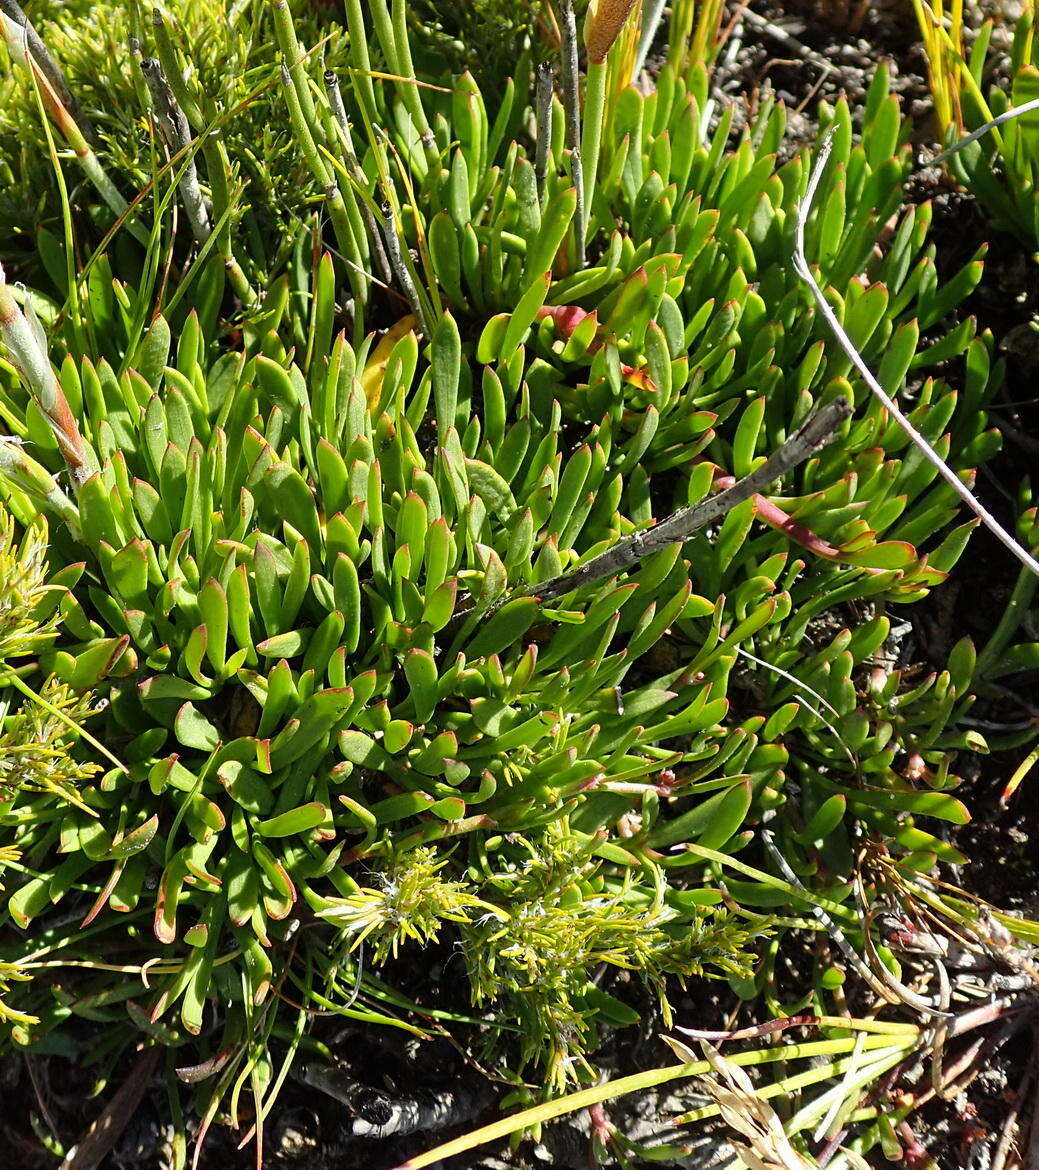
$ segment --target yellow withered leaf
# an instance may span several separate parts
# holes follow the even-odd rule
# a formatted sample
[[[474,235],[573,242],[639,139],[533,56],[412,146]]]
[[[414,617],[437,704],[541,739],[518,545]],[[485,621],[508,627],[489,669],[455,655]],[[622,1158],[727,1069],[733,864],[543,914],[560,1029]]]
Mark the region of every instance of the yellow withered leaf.
[[[390,356],[397,342],[413,330],[417,322],[415,316],[409,314],[392,325],[383,335],[370,355],[360,376],[361,385],[364,391],[369,410],[374,411],[378,406],[381,397],[384,378]]]

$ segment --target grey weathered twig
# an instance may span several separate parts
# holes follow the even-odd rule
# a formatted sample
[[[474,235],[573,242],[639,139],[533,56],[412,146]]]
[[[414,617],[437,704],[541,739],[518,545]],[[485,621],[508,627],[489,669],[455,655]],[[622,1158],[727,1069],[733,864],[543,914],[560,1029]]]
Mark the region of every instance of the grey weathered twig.
[[[353,1079],[344,1068],[320,1060],[312,1060],[298,1065],[293,1074],[297,1080],[346,1105],[353,1115],[350,1127],[354,1136],[380,1139],[423,1132],[434,1132],[475,1117],[490,1099],[489,1089],[484,1084],[472,1088],[463,1084],[433,1089],[420,1089],[410,1096],[392,1096]]]
[[[427,337],[432,337],[432,324],[427,318],[410,270],[404,258],[401,241],[397,232],[395,216],[391,203],[387,200],[381,204],[383,234],[390,265]]]
[[[152,99],[155,124],[171,156],[185,151],[186,161],[180,164],[181,175],[178,188],[192,233],[197,243],[204,244],[211,234],[208,210],[200,185],[194,159],[190,154],[193,144],[190,125],[171,88],[158,58],[148,57],[141,60],[140,65]]]
[[[244,306],[253,306],[257,300],[257,295],[234,253],[231,236],[231,168],[225,145],[220,135],[214,132],[182,70],[164,15],[157,7],[152,9],[152,23],[155,54],[162,66],[166,81],[193,134],[201,139],[200,149],[204,160],[209,186],[210,217],[217,235],[215,250],[222,259],[233,290]]]
[[[555,69],[551,61],[543,61],[538,65],[536,80],[536,150],[535,173],[539,198],[543,205],[545,198],[545,186],[547,177],[548,159],[551,136],[553,84]]]
[[[994,1150],[989,1170],[1004,1170],[1013,1147],[1020,1144],[1022,1135],[1019,1120],[1026,1103],[1026,1095],[1039,1069],[1039,1050],[1036,1046],[1037,1038],[1034,1034],[1032,1053],[1028,1063],[1020,1079],[1001,1124],[999,1139]],[[1033,1119],[1032,1128],[1033,1134],[1037,1127]],[[1039,1135],[1035,1138],[1039,1146]],[[1034,1158],[1030,1165],[1035,1165]]]
[[[352,178],[363,190],[367,185],[367,181],[355,152],[349,121],[341,93],[338,77],[331,69],[324,73],[324,81],[333,116],[341,134],[345,164]],[[359,198],[358,203],[381,279],[388,285],[392,283],[393,275],[384,246],[379,226],[372,211],[365,200]]]
[[[561,29],[562,41],[561,80],[563,92],[565,117],[565,143],[570,148],[578,147],[580,143],[580,113],[578,39],[575,14],[572,0],[561,0]]]
[[[756,470],[746,477],[696,505],[679,509],[652,527],[633,534],[577,568],[541,583],[508,593],[493,604],[481,615],[482,620],[488,619],[510,601],[522,597],[532,597],[541,605],[582,587],[622,572],[661,549],[686,540],[696,531],[719,520],[739,504],[760,493],[774,481],[800,464],[829,442],[839,424],[851,414],[851,407],[845,398],[838,398],[815,413]],[[474,617],[475,603],[456,609],[447,629],[453,631],[466,619]]]
[[[565,142],[571,153],[572,176],[577,200],[574,223],[578,225],[576,236],[579,267],[584,267],[584,233],[582,229],[585,223],[583,170],[580,153],[581,133],[581,117],[579,87],[578,38],[573,0],[561,0],[562,23],[562,86],[563,90],[566,133]]]
[[[586,205],[585,170],[580,147],[575,147],[569,151],[571,178],[575,193],[575,214],[577,259],[578,269],[584,269],[586,252],[585,246],[584,215]]]
[[[1032,1115],[1027,1150],[1022,1165],[1026,1167],[1035,1167],[1039,1162],[1039,1077],[1035,1079],[1034,1100],[1031,1111]],[[1039,1043],[1039,1037],[1032,1042]]]
[[[148,1048],[140,1054],[115,1093],[102,1110],[81,1141],[69,1150],[59,1170],[93,1170],[108,1162],[108,1156],[127,1127],[133,1120],[144,1096],[152,1084],[152,1075],[158,1062],[160,1053],[158,1048]]]
[[[84,135],[92,143],[96,142],[96,136],[91,125],[79,107],[67,83],[60,67],[51,55],[45,44],[16,0],[0,0],[0,11],[22,28],[31,54],[64,106],[75,119]]]
[[[805,229],[821,179],[831,152],[834,132],[831,128],[826,137],[813,167],[806,192],[798,212],[795,234],[794,265],[797,272],[808,285],[820,313],[842,349],[870,389],[928,462],[997,539],[1024,565],[1039,577],[1039,563],[998,521],[980,502],[961,479],[936,452],[924,436],[917,430],[891,397],[884,390],[854,345],[823,293],[807,261],[805,250]]]
[[[835,430],[852,412],[846,399],[838,398],[813,415],[756,470],[730,487],[692,506],[681,508],[652,527],[634,534],[572,571],[557,576],[531,589],[543,603],[565,595],[583,586],[624,571],[646,557],[672,544],[684,542],[696,531],[719,520],[739,504],[761,492],[777,479],[803,462],[830,440]]]

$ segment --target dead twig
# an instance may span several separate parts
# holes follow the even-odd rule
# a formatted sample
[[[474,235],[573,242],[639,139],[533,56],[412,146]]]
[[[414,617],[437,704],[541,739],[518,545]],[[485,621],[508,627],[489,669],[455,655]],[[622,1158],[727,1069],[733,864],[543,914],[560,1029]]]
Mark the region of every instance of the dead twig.
[[[903,1003],[924,1014],[946,1019],[949,1014],[938,1009],[901,983],[879,962],[880,978],[866,963],[849,942],[842,929],[812,896],[789,865],[782,853],[775,844],[773,835],[769,829],[761,829],[761,836],[767,850],[786,880],[803,893],[812,913],[821,923],[847,961],[872,990],[884,1000],[891,1003]]]
[[[41,1114],[52,1135],[60,1141],[61,1139],[59,1130],[46,1098],[46,1094],[43,1087],[40,1083],[35,1064],[35,1059],[26,1052],[24,1056],[25,1064]]]
[[[831,440],[837,427],[850,415],[850,405],[840,397],[814,414],[756,470],[730,487],[693,506],[681,508],[652,527],[631,535],[576,569],[546,581],[532,590],[542,603],[556,599],[584,586],[624,571],[661,549],[688,539],[694,532],[718,521],[744,501],[761,492],[776,480],[803,462]]]
[[[93,1170],[102,1165],[136,1111],[149,1085],[160,1052],[156,1047],[143,1052],[121,1086],[92,1125],[83,1140],[70,1150],[60,1170]]]
[[[637,532],[575,569],[536,585],[507,594],[487,608],[481,616],[486,621],[510,601],[523,597],[531,598],[541,605],[630,568],[657,551],[688,539],[694,532],[718,521],[739,504],[761,492],[777,479],[799,465],[831,440],[837,427],[850,415],[850,406],[844,398],[838,398],[814,414],[757,469],[748,476],[696,505],[679,509],[650,528]],[[475,602],[455,611],[448,629],[456,628],[460,622],[474,615]]]
[[[1026,1095],[1039,1068],[1039,1036],[1035,1036],[1033,1044],[1033,1049],[1031,1057],[1018,1084],[1013,1100],[1003,1120],[999,1140],[994,1151],[989,1170],[1004,1170],[1013,1144],[1020,1146],[1021,1131],[1018,1122],[1025,1100]]]
[[[398,234],[393,206],[388,199],[381,204],[382,228],[389,264],[406,296],[413,313],[421,323],[424,334],[428,337],[432,337],[432,326],[425,312],[415,284],[405,259],[401,239]]]
[[[702,1030],[676,1026],[674,1030],[696,1040],[714,1042],[734,1041],[745,1039],[758,1039],[764,1036],[770,1036],[791,1028],[815,1026],[821,1022],[821,1016],[802,1014],[759,1023],[735,1030]]]
[[[546,185],[551,135],[553,87],[555,72],[555,66],[549,61],[543,61],[538,66],[536,80],[536,153],[535,175],[539,199],[544,206],[546,196]]]
[[[1021,1160],[1022,1170],[1035,1170],[1039,1165],[1039,1077],[1036,1078],[1035,1100],[1032,1110],[1027,1150]]]
[[[332,110],[333,117],[340,133],[345,163],[351,176],[360,189],[367,189],[368,183],[356,155],[349,121],[341,93],[338,77],[332,70],[327,70],[324,75],[326,91]],[[371,247],[381,279],[386,286],[392,285],[393,273],[383,243],[381,232],[371,208],[365,200],[358,199],[359,209],[369,237]]]
[[[1020,116],[1039,108],[1039,99],[1033,99],[1005,111],[996,117],[986,122],[975,130],[944,150],[933,159],[930,165],[938,165],[999,126]]]
[[[170,156],[191,151],[193,145],[190,125],[173,92],[158,59],[150,57],[140,60],[140,66],[152,99],[154,122]],[[205,244],[211,233],[208,209],[200,185],[194,158],[187,152],[187,159],[182,168],[178,188],[193,237],[199,245]]]
[[[573,0],[562,0],[561,8],[562,20],[562,82],[566,130],[565,141],[570,152],[571,172],[577,201],[574,221],[577,226],[576,238],[578,268],[584,268],[584,241],[585,205],[584,175],[580,149],[581,137],[581,116],[579,86],[578,38]]]

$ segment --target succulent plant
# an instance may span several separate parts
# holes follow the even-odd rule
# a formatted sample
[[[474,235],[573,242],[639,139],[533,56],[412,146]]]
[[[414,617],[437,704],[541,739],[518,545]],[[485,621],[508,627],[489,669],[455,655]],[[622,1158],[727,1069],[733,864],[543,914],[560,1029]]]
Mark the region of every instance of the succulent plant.
[[[74,980],[12,987],[18,1044],[32,1044],[73,1016],[109,1024],[93,1054],[106,1062],[135,1034],[180,1048],[205,1121],[251,1086],[260,1118],[284,1078],[271,1055],[285,1045],[291,1063],[310,1007],[403,1028],[409,1003],[356,961],[362,943],[379,959],[448,934],[461,940],[473,1007],[508,1054],[510,1026],[522,1029],[508,1076],[537,1061],[549,1092],[590,1076],[599,1029],[632,1021],[632,1008],[592,978],[598,965],[629,969],[667,1001],[668,981],[710,973],[775,1004],[774,966],[785,937],[817,899],[861,946],[897,962],[863,923],[848,874],[854,837],[868,841],[865,881],[886,886],[957,852],[919,822],[963,820],[952,755],[970,741],[946,728],[971,702],[974,648],[961,642],[943,673],[921,679],[900,665],[889,613],[940,585],[965,546],[972,525],[956,523],[956,501],[833,348],[791,263],[795,209],[806,191],[809,150],[782,161],[784,111],[768,105],[730,147],[731,110],[712,127],[704,62],[673,55],[648,98],[629,84],[638,28],[622,22],[587,97],[582,138],[560,98],[539,102],[526,58],[492,114],[472,76],[428,88],[414,72],[404,3],[347,4],[349,73],[324,77],[281,2],[271,5],[272,46],[257,48],[253,115],[272,127],[289,175],[307,167],[295,226],[260,249],[286,263],[248,306],[228,292],[228,261],[256,257],[248,215],[215,214],[212,242],[175,235],[167,209],[184,197],[185,159],[157,175],[144,260],[134,277],[114,246],[78,267],[70,239],[40,238],[61,303],[2,285],[4,494],[19,522],[50,514],[49,575],[57,635],[32,653],[51,705],[107,701],[91,728],[116,760],[74,778],[75,796],[20,787],[0,810],[26,865],[11,878],[1,958],[17,962],[26,942],[79,966]],[[935,272],[926,204],[899,214],[908,131],[879,69],[856,144],[847,105],[821,111],[837,142],[810,224],[808,247],[843,325],[924,434],[967,477],[997,446],[983,411],[1002,374],[989,337],[950,316],[980,277],[980,256],[943,284]],[[845,398],[856,416],[773,495],[756,492],[714,525],[613,574],[564,589],[567,574],[674,511],[753,473],[812,413]],[[801,886],[741,859],[766,817]],[[328,238],[303,216],[316,189],[331,222]],[[165,78],[184,112],[189,83],[166,63]],[[832,984],[805,993],[823,1015]]]
[[[929,6],[918,6],[929,62],[936,109],[944,150],[937,158],[978,204],[991,228],[1015,236],[1035,258],[1039,247],[1039,204],[1036,194],[1037,107],[1039,103],[1039,59],[1035,39],[1036,5],[1025,5],[1009,40],[993,19],[980,26],[968,53],[964,47],[964,14],[961,3],[952,4],[946,23],[943,5],[935,1]],[[985,646],[979,650],[975,674],[977,688],[984,697],[1007,698],[1005,680],[1034,669],[1039,656],[1032,634],[1037,576],[1026,566],[1020,573],[1005,610]],[[1018,748],[1034,742],[1036,733],[1030,710],[1022,706],[1020,718],[989,722],[993,749]],[[1034,548],[1038,538],[1032,488],[1026,479],[1018,486],[1018,540],[1026,548]],[[1039,753],[1032,748],[1004,785],[1003,800],[1007,801],[1039,760]],[[1025,640],[1012,645],[1021,633]]]
[[[932,0],[934,12],[918,1],[920,26],[928,32],[927,48],[940,137],[947,149],[940,157],[956,180],[980,203],[992,228],[1013,234],[1033,252],[1039,250],[1039,206],[1036,196],[1035,145],[1039,117],[1030,105],[1039,97],[1039,54],[1035,42],[1035,7],[1026,4],[1014,28],[1009,54],[993,49],[994,20],[987,20],[978,31],[968,53],[964,46],[964,15],[961,2],[953,5],[951,25],[946,28],[940,0]],[[1009,85],[992,81],[991,73],[1004,68],[1009,75]]]
[[[329,336],[331,305],[318,297],[309,318],[317,357],[306,375],[268,331],[262,353],[222,354],[202,368],[211,345],[192,316],[172,357],[165,319],[156,318],[120,377],[107,363],[64,361],[54,413],[74,420],[76,453],[101,471],[74,482],[71,523],[51,547],[90,557],[89,567],[72,561],[60,610],[66,638],[38,655],[41,668],[65,686],[109,692],[107,741],[123,765],[80,794],[85,810],[55,802],[45,818],[72,855],[61,880],[30,879],[10,899],[11,918],[25,927],[97,865],[106,876],[87,917],[149,905],[155,940],[179,956],[168,976],[150,978],[149,1019],[177,1011],[187,1033],[201,1030],[206,997],[225,984],[218,958],[240,951],[248,1003],[261,1004],[299,946],[284,934],[304,906],[335,919],[358,889],[350,868],[476,833],[491,873],[514,830],[530,833],[582,809],[582,827],[572,829],[594,854],[606,848],[619,792],[648,793],[663,763],[684,756],[664,746],[674,735],[695,736],[692,756],[708,756],[724,704],[711,700],[711,684],[677,669],[668,691],[635,686],[628,717],[597,728],[595,711],[618,703],[616,687],[684,609],[708,605],[692,597],[684,561],[665,553],[623,583],[606,581],[580,607],[542,612],[535,597],[520,597],[480,620],[512,583],[527,585],[556,574],[593,521],[605,541],[620,524],[614,509],[582,504],[574,479],[593,492],[606,467],[589,460],[591,443],[562,460],[551,425],[521,407],[498,435],[479,436],[470,402],[459,399],[460,352],[449,316],[434,342],[435,361],[416,375],[421,349],[413,331],[402,333],[387,364]],[[39,452],[60,446],[38,396],[22,421]],[[5,332],[9,350],[38,341],[29,327]],[[603,654],[616,630],[629,633],[626,652]],[[652,598],[662,587],[669,602],[658,614]],[[153,896],[144,887],[156,865],[160,872]],[[532,641],[523,637],[537,621],[548,624]]]

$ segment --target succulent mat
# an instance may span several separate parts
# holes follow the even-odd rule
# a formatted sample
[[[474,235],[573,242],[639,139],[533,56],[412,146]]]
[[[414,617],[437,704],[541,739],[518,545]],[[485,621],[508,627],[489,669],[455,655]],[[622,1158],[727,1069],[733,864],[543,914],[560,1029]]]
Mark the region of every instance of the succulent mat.
[[[107,45],[86,17],[75,54],[98,65],[96,88],[77,114],[9,16],[8,106],[32,124],[41,212],[0,295],[3,494],[11,516],[0,547],[0,654],[7,683],[0,763],[5,895],[1,952],[11,1043],[91,1060],[104,1076],[134,1043],[166,1046],[202,1117],[264,1115],[277,1093],[316,1012],[421,1032],[433,1009],[516,1086],[520,1102],[596,1078],[595,1051],[610,1029],[636,1023],[642,1000],[616,974],[647,983],[665,1012],[677,984],[708,975],[773,1011],[838,1015],[844,960],[821,952],[793,1007],[779,984],[784,952],[818,927],[810,908],[822,905],[864,954],[897,977],[900,962],[864,914],[873,903],[898,906],[918,874],[962,857],[941,832],[969,815],[956,796],[955,752],[985,743],[955,724],[971,704],[979,666],[972,643],[957,641],[943,670],[925,674],[900,656],[903,607],[940,588],[971,536],[954,494],[875,401],[829,335],[791,261],[813,150],[788,145],[785,108],[766,99],[741,129],[710,94],[710,54],[673,41],[651,84],[631,84],[639,23],[603,0],[589,21],[584,122],[574,124],[572,63],[552,82],[567,12],[508,24],[521,50],[487,96],[470,73],[434,73],[401,1],[348,2],[342,27],[274,4],[213,6],[213,39],[248,28],[226,80],[170,12],[120,17],[136,43]],[[835,145],[808,224],[807,253],[847,334],[920,431],[967,482],[999,446],[984,413],[1003,376],[992,338],[955,311],[981,278],[982,256],[943,280],[936,273],[929,204],[905,205],[909,130],[880,66],[863,109],[820,108]],[[836,441],[714,525],[618,574],[543,600],[538,587],[753,471],[816,410],[843,397],[855,408]],[[379,975],[425,948],[450,948],[465,986],[428,987],[417,1005]],[[765,820],[797,882],[777,877],[758,840]],[[184,9],[195,35],[208,19]]]

